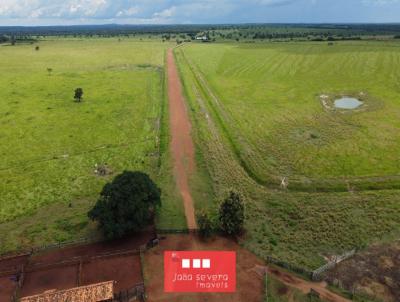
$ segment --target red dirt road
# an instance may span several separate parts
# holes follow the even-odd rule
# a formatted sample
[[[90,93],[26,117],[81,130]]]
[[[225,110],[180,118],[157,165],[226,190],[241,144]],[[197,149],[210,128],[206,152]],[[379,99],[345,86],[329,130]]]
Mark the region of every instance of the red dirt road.
[[[189,183],[190,174],[195,170],[195,160],[194,145],[191,136],[191,125],[188,114],[186,109],[185,102],[182,92],[182,88],[172,49],[169,49],[167,57],[168,81],[169,111],[170,113],[171,141],[171,145],[170,146],[174,164],[174,174],[177,186],[183,199],[188,229],[197,229],[197,226],[194,211],[194,203],[190,192]]]
[[[284,283],[285,285],[296,288],[303,292],[304,294],[308,294],[312,289],[319,293],[320,297],[325,301],[334,302],[351,302],[351,301],[334,293],[330,291],[326,288],[327,284],[324,282],[318,283],[306,281],[291,274],[278,269],[273,267],[267,267],[269,268],[264,268],[268,274],[273,275],[277,279]]]

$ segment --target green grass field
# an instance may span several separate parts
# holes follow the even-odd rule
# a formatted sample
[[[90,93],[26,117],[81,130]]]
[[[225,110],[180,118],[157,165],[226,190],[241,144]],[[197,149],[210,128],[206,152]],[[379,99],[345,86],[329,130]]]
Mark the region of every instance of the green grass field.
[[[345,42],[333,46],[311,43],[272,43],[259,45],[233,44],[199,44],[187,45],[175,50],[193,125],[193,136],[196,146],[197,171],[190,181],[196,209],[208,209],[215,216],[219,201],[225,197],[230,187],[240,191],[246,196],[246,231],[241,243],[262,257],[270,256],[310,270],[325,263],[324,257],[357,248],[362,248],[374,242],[396,238],[400,233],[400,193],[396,190],[399,167],[399,73],[395,67],[400,63],[398,44],[391,42]],[[182,202],[172,177],[169,149],[169,134],[164,62],[166,48],[172,44],[130,39],[57,39],[39,42],[40,51],[35,51],[35,45],[0,46],[0,67],[3,72],[0,83],[0,153],[3,160],[0,166],[0,252],[36,245],[98,235],[94,224],[88,220],[86,213],[93,205],[103,185],[124,169],[145,171],[155,179],[163,191],[163,205],[157,216],[157,227],[163,229],[183,229],[186,225]],[[318,96],[322,93],[333,95],[361,91],[368,93],[367,110],[348,114],[325,110]],[[339,191],[306,193],[316,185],[310,180],[322,181],[321,191],[332,184],[324,179],[363,179],[376,175],[366,186],[343,185]],[[278,180],[282,176],[289,177],[289,191],[278,191],[262,184]],[[95,164],[106,164],[112,171],[111,175],[100,177],[94,173]],[[84,99],[82,103],[73,102],[73,92],[76,87],[84,88]],[[384,181],[387,190],[366,190],[376,181]],[[291,190],[291,184],[296,181],[304,185],[299,190]]]
[[[93,205],[103,185],[124,170],[139,170],[147,172],[159,183],[165,193],[163,199],[166,210],[173,208],[168,215],[159,214],[158,221],[161,226],[185,226],[182,208],[176,205],[174,189],[169,176],[168,156],[164,154],[165,149],[160,142],[168,142],[168,133],[163,130],[165,119],[162,114],[165,105],[164,88],[164,54],[168,44],[130,40],[104,39],[78,40],[55,39],[38,43],[40,50],[35,52],[35,45],[0,46],[0,67],[2,74],[0,81],[0,152],[2,160],[0,166],[0,252],[33,244],[42,244],[95,235],[95,227],[86,217],[87,210]],[[105,177],[94,174],[96,164],[106,164],[113,173]],[[73,102],[74,90],[77,86],[84,89],[83,103]],[[163,156],[165,164],[160,166],[159,156]]]
[[[275,43],[251,45],[226,44],[188,45],[183,50],[187,62],[202,82],[203,89],[209,90],[216,97],[209,97],[242,163],[251,175],[261,183],[277,183],[283,176],[289,180],[289,185],[298,181],[305,183],[317,180],[321,182],[348,179],[356,182],[373,176],[375,181],[387,179],[391,184],[386,187],[399,186],[400,155],[400,43],[390,42],[346,42],[329,46],[325,43]],[[365,110],[358,112],[349,112],[326,110],[321,102],[320,95],[352,95],[362,93],[366,94]]]
[[[365,140],[370,145],[364,152],[382,158],[382,166],[369,164],[369,159],[362,154],[358,177],[370,169],[382,175],[399,173],[389,164],[398,165],[395,151],[399,148],[396,115],[399,109],[396,105],[396,89],[388,85],[391,90],[382,93],[392,97],[382,106],[376,106],[374,110],[344,115],[334,112],[325,112],[317,96],[322,82],[317,77],[315,85],[309,77],[304,82],[305,88],[318,87],[309,91],[309,98],[305,97],[306,90],[292,83],[288,72],[288,84],[281,78],[282,93],[293,84],[292,99],[285,94],[281,99],[282,104],[273,109],[269,103],[271,99],[263,96],[271,92],[267,85],[262,86],[262,73],[252,77],[251,70],[256,73],[261,66],[254,66],[241,76],[241,80],[222,76],[224,69],[219,67],[225,58],[237,53],[237,61],[222,66],[229,66],[253,59],[253,54],[266,64],[269,52],[276,53],[270,59],[272,64],[278,60],[284,67],[286,61],[297,52],[310,61],[302,64],[312,64],[311,55],[323,65],[324,59],[335,67],[334,60],[330,56],[346,55],[349,48],[357,62],[357,46],[364,53],[366,45],[335,45],[340,49],[322,54],[305,54],[307,49],[318,53],[318,46],[324,51],[329,46],[309,44],[275,44],[271,43],[252,49],[243,46],[211,44],[187,45],[177,50],[176,54],[195,130],[193,134],[199,154],[197,158],[201,172],[192,182],[197,209],[207,209],[215,216],[218,204],[225,196],[230,188],[241,191],[246,197],[246,232],[241,243],[262,257],[270,256],[311,271],[327,262],[323,257],[341,254],[354,248],[362,248],[372,243],[397,238],[400,233],[400,195],[398,189],[384,190],[344,190],[328,192],[299,192],[295,190],[275,190],[256,181],[255,173],[268,177],[270,172],[285,175],[290,172],[284,167],[280,168],[278,163],[284,162],[285,153],[280,157],[274,155],[283,152],[277,149],[283,147],[282,142],[289,141],[288,125],[301,129],[308,126],[307,122],[313,114],[319,118],[329,120],[336,125],[332,129],[323,123],[314,125],[318,131],[328,131],[324,148],[315,148],[312,143],[298,141],[293,144],[293,155],[300,157],[319,153],[322,158],[333,151],[339,158],[327,158],[318,165],[312,163],[306,169],[291,170],[294,176],[309,170],[314,177],[334,177],[341,174],[334,166],[342,158],[346,163],[355,160],[357,153],[340,152]],[[271,138],[269,131],[286,121],[281,133],[274,136],[276,146],[270,149],[266,146],[263,153],[258,151],[256,141],[265,142]],[[259,87],[252,95],[260,104],[253,104],[244,91],[251,91],[250,87]],[[376,57],[385,57],[394,46],[382,44],[383,51]],[[259,123],[264,123],[265,131],[252,131]],[[281,71],[277,67],[267,75],[273,78]],[[374,151],[375,144],[387,145],[385,150]],[[369,141],[362,133],[375,136],[379,141]],[[295,105],[301,96],[305,98],[297,110]],[[382,129],[386,129],[393,137],[393,141],[386,136]],[[337,131],[349,127],[351,132]],[[375,43],[368,46],[379,49]],[[371,96],[376,94],[367,89]],[[267,157],[264,162],[260,155]],[[213,196],[206,200],[203,196]],[[274,167],[273,162],[277,165],[277,172]],[[348,146],[352,138],[354,143]]]

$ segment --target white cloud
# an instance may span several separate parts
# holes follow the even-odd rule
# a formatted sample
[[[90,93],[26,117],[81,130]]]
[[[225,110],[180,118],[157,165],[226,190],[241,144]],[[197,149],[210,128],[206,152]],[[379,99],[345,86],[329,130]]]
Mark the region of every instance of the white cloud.
[[[116,14],[116,17],[129,17],[134,16],[140,13],[141,10],[140,9],[138,6],[134,6],[132,7],[127,8],[129,9],[124,9],[120,11]]]
[[[337,8],[338,16],[335,15],[340,22],[343,13],[339,13],[344,6],[349,12],[349,6],[360,15],[360,8],[372,9],[374,14],[379,16],[379,12],[383,16],[389,12],[394,12],[396,8],[400,9],[400,0],[0,0],[0,24],[47,24],[62,23],[74,24],[83,22],[96,24],[113,22],[118,23],[173,23],[242,22],[272,22],[276,20],[290,22],[301,19],[302,14],[311,19],[325,13],[327,9]]]
[[[400,3],[400,0],[362,0],[363,4],[367,5],[382,6],[389,5],[397,3]]]
[[[177,9],[175,6],[172,6],[172,7],[165,9],[160,12],[155,12],[153,15],[154,18],[160,19],[169,18],[173,17],[176,13]]]
[[[155,0],[151,1],[141,0],[0,0],[0,18],[24,18],[28,17],[35,18],[42,18],[63,17],[67,18],[78,17],[90,17],[99,18],[124,17],[135,16],[142,12],[144,18],[153,16],[155,18],[170,18],[179,13],[186,15],[205,13],[216,13],[223,15],[232,11],[233,9],[244,6],[253,5],[272,6],[286,4],[297,0],[221,0],[217,1],[213,0]]]

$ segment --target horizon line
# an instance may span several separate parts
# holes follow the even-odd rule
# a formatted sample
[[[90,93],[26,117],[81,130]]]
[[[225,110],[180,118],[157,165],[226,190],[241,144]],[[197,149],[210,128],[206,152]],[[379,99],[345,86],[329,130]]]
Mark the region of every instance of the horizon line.
[[[95,27],[108,26],[172,26],[218,26],[241,25],[400,25],[400,22],[237,22],[235,23],[159,23],[161,24],[155,23],[142,23],[144,24],[138,23],[134,24],[126,23],[114,23],[92,24],[70,24],[36,25],[0,25],[0,28],[22,27],[26,28],[35,27],[68,27],[91,26]]]

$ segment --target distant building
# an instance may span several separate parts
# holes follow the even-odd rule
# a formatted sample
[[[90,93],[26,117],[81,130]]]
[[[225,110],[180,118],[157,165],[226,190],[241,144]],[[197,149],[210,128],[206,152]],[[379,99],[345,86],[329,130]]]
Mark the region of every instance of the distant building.
[[[19,302],[108,302],[113,300],[114,281],[100,283],[64,290],[51,290],[47,291],[42,294],[26,297],[21,298]]]
[[[209,41],[209,38],[205,35],[203,36],[198,36],[197,35],[196,40],[205,41]]]

